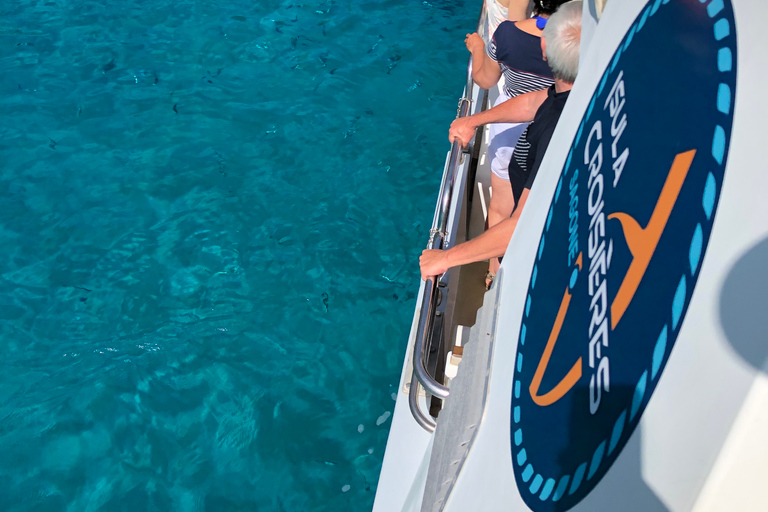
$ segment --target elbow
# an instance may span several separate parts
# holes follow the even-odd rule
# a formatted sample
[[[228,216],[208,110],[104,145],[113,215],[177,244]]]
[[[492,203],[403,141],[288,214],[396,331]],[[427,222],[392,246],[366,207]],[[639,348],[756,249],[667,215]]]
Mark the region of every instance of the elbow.
[[[490,89],[498,83],[488,79],[487,77],[479,76],[476,77],[472,75],[476,85],[483,89]]]

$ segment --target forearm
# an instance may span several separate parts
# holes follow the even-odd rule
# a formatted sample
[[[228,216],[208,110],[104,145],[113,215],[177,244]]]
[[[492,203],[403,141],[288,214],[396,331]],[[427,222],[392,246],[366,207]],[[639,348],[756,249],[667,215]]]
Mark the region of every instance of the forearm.
[[[472,75],[476,84],[483,89],[489,89],[495,86],[498,82],[501,76],[501,70],[498,64],[488,56],[484,49],[472,53],[473,68]]]
[[[512,235],[516,227],[519,216],[514,215],[503,220],[477,237],[471,240],[448,249],[445,254],[449,268],[501,256],[505,253]]]
[[[522,208],[527,200],[529,189],[524,189],[520,197],[519,205],[512,215],[489,229],[481,235],[471,240],[444,251],[429,249],[423,251],[420,257],[420,267],[422,279],[441,274],[453,267],[484,260],[503,255],[516,228]]]
[[[511,216],[492,227],[476,238],[447,250],[445,255],[448,268],[497,257],[504,255],[516,228],[523,209],[526,203],[530,190],[525,188],[521,193],[518,206],[514,211]]]
[[[515,123],[528,122],[532,121],[540,105],[543,103],[547,96],[546,90],[542,90],[524,94],[508,100],[492,108],[471,116],[470,116],[475,127],[491,123]]]
[[[517,122],[528,122],[532,121],[538,108],[545,100],[548,93],[544,90],[521,95],[506,101],[495,107],[471,116],[459,118],[453,121],[449,130],[449,140],[452,143],[457,140],[465,147],[475,135],[476,129],[484,124],[506,122],[510,123]]]
[[[484,89],[489,89],[484,85],[483,74],[485,65],[484,58],[485,54],[484,49],[476,50],[477,51],[472,52],[472,77],[475,83],[480,87]]]

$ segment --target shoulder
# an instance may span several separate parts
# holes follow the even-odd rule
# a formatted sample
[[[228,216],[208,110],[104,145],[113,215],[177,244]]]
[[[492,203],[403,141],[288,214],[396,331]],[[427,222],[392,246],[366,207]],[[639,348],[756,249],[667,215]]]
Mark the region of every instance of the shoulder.
[[[501,37],[509,37],[513,32],[517,31],[516,26],[515,28],[515,23],[507,20],[500,22],[493,35],[494,39]]]
[[[536,37],[541,37],[542,30],[538,28],[536,23],[536,19],[532,18],[528,18],[530,19],[521,20],[514,23],[515,27],[520,31],[529,35]]]
[[[507,20],[499,24],[493,36],[496,40],[512,41],[512,42],[520,40],[522,38],[528,38],[532,36],[523,31],[517,26],[519,22],[514,22]]]
[[[536,113],[532,126],[535,126],[534,132],[537,139],[548,132],[550,135],[558,121],[562,112],[570,91],[559,93],[555,93],[555,86],[553,85],[547,91],[547,98]]]
[[[540,55],[540,37],[526,32],[517,27],[515,22],[507,21],[503,21],[498,27],[493,36],[493,40],[500,49],[518,54],[523,53],[527,53],[532,50],[537,50]]]
[[[549,97],[553,99],[554,108],[558,110],[558,111],[562,111],[569,96],[570,90],[559,93],[555,92],[555,87],[553,84],[548,92]]]

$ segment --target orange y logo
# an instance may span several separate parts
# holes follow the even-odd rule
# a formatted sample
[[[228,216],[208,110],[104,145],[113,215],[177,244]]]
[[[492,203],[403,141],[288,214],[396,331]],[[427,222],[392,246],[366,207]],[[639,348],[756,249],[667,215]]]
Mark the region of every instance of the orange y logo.
[[[548,406],[558,401],[578,382],[582,374],[582,357],[577,360],[563,379],[549,392],[539,395],[539,388],[553,351],[558,339],[571,300],[571,296],[567,287],[546,346],[538,365],[530,385],[529,390],[532,399],[538,406]],[[576,261],[580,272],[582,268],[582,254],[580,253]]]
[[[645,273],[676,202],[690,167],[696,151],[690,150],[676,156],[649,221],[645,228],[641,228],[638,222],[632,217],[625,213],[615,213],[608,215],[608,219],[616,218],[620,222],[628,247],[633,259],[611,305],[611,328],[614,330],[633,298]]]

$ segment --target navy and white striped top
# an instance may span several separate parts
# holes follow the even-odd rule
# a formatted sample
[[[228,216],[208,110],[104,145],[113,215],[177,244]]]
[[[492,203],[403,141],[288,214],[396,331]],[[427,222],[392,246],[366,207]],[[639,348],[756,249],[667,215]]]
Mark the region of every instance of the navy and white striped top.
[[[500,64],[505,80],[505,91],[508,96],[514,97],[524,93],[545,89],[554,83],[552,72],[541,54],[540,37],[522,31],[512,21],[504,21],[499,25],[486,49],[489,57]]]

